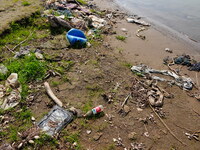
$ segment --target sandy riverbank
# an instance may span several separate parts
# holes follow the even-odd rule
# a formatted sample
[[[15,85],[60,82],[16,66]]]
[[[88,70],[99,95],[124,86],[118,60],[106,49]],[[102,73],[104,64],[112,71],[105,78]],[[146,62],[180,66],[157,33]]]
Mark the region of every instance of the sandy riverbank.
[[[174,57],[178,55],[185,54],[189,54],[193,58],[198,61],[200,60],[200,54],[198,50],[186,42],[178,38],[178,37],[167,34],[167,32],[161,32],[154,26],[152,26],[146,30],[140,33],[146,36],[146,40],[142,40],[135,35],[136,31],[141,27],[135,24],[127,23],[126,18],[126,14],[125,17],[116,19],[115,29],[116,35],[106,37],[106,43],[109,43],[116,53],[120,51],[121,55],[126,60],[132,65],[141,64],[145,64],[153,68],[160,69],[169,69],[163,63],[163,59],[167,56]],[[178,124],[183,127],[198,130],[200,127],[196,122],[198,117],[193,114],[194,110],[200,111],[199,105],[199,101],[198,101],[187,96],[187,92],[173,88],[169,90],[176,95],[174,99],[168,101],[166,100],[163,108],[168,114],[166,121],[169,125],[172,130],[182,139],[188,144],[188,147],[183,146],[170,135],[168,134],[163,137],[157,139],[160,139],[150,146],[149,149],[154,149],[156,150],[161,149],[166,150],[171,148],[176,145],[174,149],[192,149],[196,150],[199,146],[199,142],[188,141],[182,130],[178,129],[176,125]],[[102,0],[101,1],[95,0],[95,3],[102,9],[106,9],[125,13],[127,13],[114,3],[112,1]],[[185,75],[192,78],[194,82],[199,82],[198,74],[200,73],[188,71],[186,68],[182,68],[180,75]],[[117,35],[122,35],[127,37],[126,42],[119,41],[114,37]],[[165,48],[169,48],[173,50],[173,53],[169,53],[165,52]],[[121,28],[127,28],[128,32],[121,31]],[[148,141],[145,136],[141,141]],[[150,139],[157,135],[152,133]],[[158,134],[159,130],[156,130],[157,134]]]

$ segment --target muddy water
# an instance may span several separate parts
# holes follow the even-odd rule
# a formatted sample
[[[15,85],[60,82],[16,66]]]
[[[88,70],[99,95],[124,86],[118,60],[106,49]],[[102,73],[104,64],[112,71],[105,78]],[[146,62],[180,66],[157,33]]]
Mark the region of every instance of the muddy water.
[[[153,20],[158,23],[162,24],[169,28],[187,36],[191,39],[200,42],[200,0],[115,0],[119,5],[134,13],[141,15]]]

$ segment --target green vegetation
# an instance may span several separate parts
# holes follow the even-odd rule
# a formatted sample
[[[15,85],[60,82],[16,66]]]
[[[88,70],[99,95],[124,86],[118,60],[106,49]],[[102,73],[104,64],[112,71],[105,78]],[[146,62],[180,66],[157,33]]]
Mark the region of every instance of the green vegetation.
[[[104,92],[103,87],[102,89],[99,85],[95,84],[93,85],[87,85],[86,88],[89,92],[89,96],[92,97],[96,97],[97,95],[97,97],[101,95],[99,94],[102,94]]]
[[[118,40],[125,41],[126,39],[126,37],[125,36],[117,35],[116,38]]]
[[[86,101],[86,102],[82,108],[82,111],[85,112],[85,113],[93,108],[93,102],[90,100]]]
[[[78,0],[76,1],[83,5],[87,5],[87,2],[84,0]]]
[[[41,134],[39,139],[35,140],[35,148],[36,146],[39,147],[50,145],[51,147],[51,149],[55,149],[58,145],[58,140],[57,142],[56,138],[54,138],[46,134]]]
[[[31,3],[27,1],[23,1],[22,4],[23,6],[27,6],[31,5]]]
[[[76,141],[77,145],[75,149],[76,150],[77,150],[81,149],[80,140],[79,142],[80,133],[77,131],[70,133],[70,136],[66,131],[65,134],[68,134],[63,137],[65,141],[70,142],[68,143],[74,144]]]
[[[62,83],[59,81],[51,81],[51,86],[56,87]]]

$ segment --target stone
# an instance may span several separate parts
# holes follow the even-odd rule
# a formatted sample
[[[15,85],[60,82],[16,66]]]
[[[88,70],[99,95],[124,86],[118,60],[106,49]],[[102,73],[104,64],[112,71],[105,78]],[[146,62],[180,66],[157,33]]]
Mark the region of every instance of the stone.
[[[27,141],[31,144],[34,144],[34,141],[32,140]]]
[[[6,86],[10,86],[9,85],[13,88],[18,88],[19,86],[18,78],[18,74],[16,73],[11,73],[11,75],[7,78],[6,85]]]
[[[2,64],[0,66],[0,74],[4,74],[3,75],[7,74],[8,70],[7,67]]]
[[[97,141],[100,139],[103,134],[104,133],[96,133],[93,137],[94,140]]]
[[[128,138],[131,140],[137,140],[137,133],[136,132],[132,132],[128,134]]]
[[[37,120],[32,116],[31,119],[33,121]]]
[[[124,106],[124,112],[127,114],[131,111],[129,106],[125,105]]]
[[[34,136],[34,139],[39,139],[41,137],[37,136]]]
[[[44,59],[44,57],[41,53],[37,52],[35,52],[35,55],[37,59],[42,60]]]
[[[90,130],[87,130],[86,133],[89,134],[93,131]]]

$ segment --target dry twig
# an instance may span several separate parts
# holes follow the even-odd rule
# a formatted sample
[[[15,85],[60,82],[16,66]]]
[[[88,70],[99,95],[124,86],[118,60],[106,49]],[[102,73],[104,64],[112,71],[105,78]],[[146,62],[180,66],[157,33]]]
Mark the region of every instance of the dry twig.
[[[155,111],[151,105],[149,105],[150,107],[159,119],[166,128],[174,138],[180,142],[181,144],[186,145],[186,144],[179,139],[171,130],[166,124],[163,120],[161,117],[160,119],[160,117]]]

